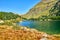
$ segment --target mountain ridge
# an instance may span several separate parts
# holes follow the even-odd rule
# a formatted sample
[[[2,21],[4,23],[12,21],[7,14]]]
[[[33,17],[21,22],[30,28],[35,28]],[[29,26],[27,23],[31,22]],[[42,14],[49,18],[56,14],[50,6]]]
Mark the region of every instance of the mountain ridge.
[[[52,9],[50,8],[54,6],[57,1],[58,0],[53,0],[45,1],[47,0],[43,0],[40,2],[31,9],[29,10],[30,11],[25,14],[26,15],[21,16],[28,19],[31,18],[37,18],[41,16],[46,15],[48,16],[49,14],[49,10]]]

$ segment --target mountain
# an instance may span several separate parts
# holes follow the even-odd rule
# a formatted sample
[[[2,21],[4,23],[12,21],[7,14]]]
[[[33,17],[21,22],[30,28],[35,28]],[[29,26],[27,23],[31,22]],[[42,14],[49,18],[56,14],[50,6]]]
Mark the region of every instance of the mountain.
[[[6,20],[15,19],[19,17],[21,18],[22,17],[17,14],[15,14],[11,12],[0,12],[0,19],[2,20]]]
[[[49,10],[52,9],[50,8],[54,6],[57,1],[58,0],[43,0],[37,4],[32,8],[29,10],[29,12],[24,15],[21,16],[28,19],[31,18],[37,18],[43,16],[48,16],[49,14]]]
[[[60,16],[60,0],[58,0],[54,6],[52,7],[50,11],[52,17],[53,16]]]

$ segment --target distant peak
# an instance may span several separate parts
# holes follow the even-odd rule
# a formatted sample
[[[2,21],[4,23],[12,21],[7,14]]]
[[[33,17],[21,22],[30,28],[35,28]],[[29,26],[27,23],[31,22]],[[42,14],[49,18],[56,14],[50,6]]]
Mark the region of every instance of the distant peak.
[[[41,1],[45,3],[55,1],[57,0],[43,0]]]

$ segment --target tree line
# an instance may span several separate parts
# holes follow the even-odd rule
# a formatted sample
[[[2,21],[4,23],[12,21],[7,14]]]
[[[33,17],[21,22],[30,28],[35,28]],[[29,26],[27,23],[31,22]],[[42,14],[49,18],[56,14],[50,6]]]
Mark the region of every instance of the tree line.
[[[0,20],[6,20],[15,19],[19,17],[22,17],[17,14],[15,14],[11,12],[0,12]]]

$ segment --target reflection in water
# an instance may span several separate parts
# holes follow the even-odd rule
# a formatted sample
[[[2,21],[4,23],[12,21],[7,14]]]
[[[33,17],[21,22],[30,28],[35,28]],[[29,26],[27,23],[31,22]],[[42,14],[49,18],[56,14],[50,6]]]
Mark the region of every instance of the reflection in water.
[[[27,26],[28,27],[37,29],[37,30],[46,32],[51,34],[56,33],[60,33],[60,21],[22,21],[24,22],[20,22],[19,25],[23,26]]]

